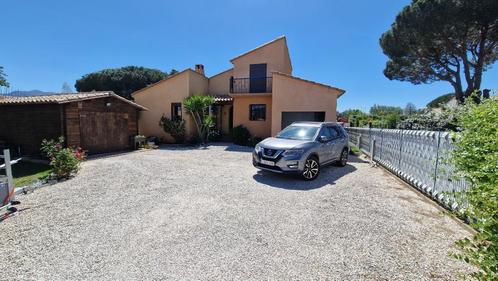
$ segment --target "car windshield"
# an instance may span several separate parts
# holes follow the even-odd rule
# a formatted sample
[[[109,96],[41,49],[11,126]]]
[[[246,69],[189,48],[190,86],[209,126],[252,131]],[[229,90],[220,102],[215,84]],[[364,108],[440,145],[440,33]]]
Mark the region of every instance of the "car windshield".
[[[299,140],[305,140],[309,141],[312,140],[316,133],[319,128],[318,127],[308,126],[302,126],[293,125],[286,127],[286,128],[276,135],[276,138],[286,139]]]

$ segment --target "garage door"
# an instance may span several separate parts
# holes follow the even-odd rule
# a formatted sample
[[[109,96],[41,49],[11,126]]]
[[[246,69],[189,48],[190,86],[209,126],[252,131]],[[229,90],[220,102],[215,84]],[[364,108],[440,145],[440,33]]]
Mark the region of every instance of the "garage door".
[[[282,119],[281,126],[282,129],[286,127],[294,122],[301,121],[310,121],[323,122],[325,119],[325,112],[282,112]]]
[[[129,143],[128,128],[128,118],[127,114],[110,112],[87,112],[80,114],[80,130],[81,144],[84,149],[88,150],[91,154],[122,150],[127,148]]]

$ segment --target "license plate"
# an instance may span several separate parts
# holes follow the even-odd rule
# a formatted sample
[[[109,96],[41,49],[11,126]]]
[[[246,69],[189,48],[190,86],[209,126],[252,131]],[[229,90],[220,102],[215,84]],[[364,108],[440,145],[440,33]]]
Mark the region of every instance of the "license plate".
[[[271,161],[263,160],[262,158],[261,162],[262,164],[270,166],[275,166],[275,163]]]

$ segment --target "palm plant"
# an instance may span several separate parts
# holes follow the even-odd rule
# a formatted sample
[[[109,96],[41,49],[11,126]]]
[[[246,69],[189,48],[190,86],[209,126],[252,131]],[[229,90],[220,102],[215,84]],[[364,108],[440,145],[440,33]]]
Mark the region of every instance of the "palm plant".
[[[210,96],[200,95],[195,95],[185,98],[184,103],[183,103],[187,113],[191,115],[194,121],[197,131],[199,140],[204,144],[207,140],[209,130],[214,124],[214,120],[209,114],[209,106],[214,103],[214,97]]]

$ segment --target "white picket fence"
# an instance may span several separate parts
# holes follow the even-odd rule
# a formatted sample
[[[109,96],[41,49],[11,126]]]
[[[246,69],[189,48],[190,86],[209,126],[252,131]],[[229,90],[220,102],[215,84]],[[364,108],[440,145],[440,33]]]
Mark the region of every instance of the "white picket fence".
[[[461,192],[469,188],[468,183],[456,174],[453,166],[448,163],[450,152],[453,148],[451,134],[447,132],[404,130],[386,129],[356,128],[347,128],[350,144],[357,147],[372,159],[444,206],[453,210],[465,206],[459,206]]]

